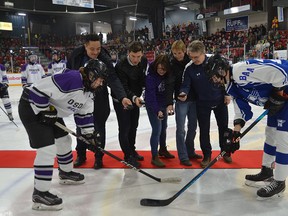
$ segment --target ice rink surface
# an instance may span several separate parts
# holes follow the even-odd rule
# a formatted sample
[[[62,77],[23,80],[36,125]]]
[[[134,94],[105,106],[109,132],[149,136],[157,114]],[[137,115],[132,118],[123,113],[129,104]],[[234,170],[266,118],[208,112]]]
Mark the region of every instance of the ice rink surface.
[[[173,216],[177,215],[186,216],[221,216],[257,216],[288,216],[288,195],[286,190],[284,197],[261,201],[256,200],[256,188],[251,188],[244,185],[244,179],[246,174],[258,173],[259,169],[210,169],[183,193],[169,205],[165,207],[145,207],[140,205],[140,200],[144,198],[167,199],[173,196],[199,173],[203,169],[145,169],[144,171],[159,178],[176,177],[182,178],[182,183],[160,183],[134,170],[128,169],[103,169],[99,170],[89,169],[76,169],[85,175],[85,184],[79,185],[59,185],[58,180],[58,169],[54,170],[51,192],[56,194],[63,199],[63,210],[55,212],[48,211],[42,212],[31,210],[34,174],[33,169],[14,169],[0,168],[0,216],[52,215],[63,216],[113,216],[117,215],[126,216]],[[11,86],[9,90],[13,108],[14,121],[18,127],[9,121],[5,114],[0,109],[0,131],[1,137],[0,150],[31,150],[27,135],[18,115],[18,102],[23,88]],[[262,150],[263,146],[266,117],[241,140],[241,150]],[[141,114],[139,124],[136,146],[138,150],[150,150],[149,141],[151,130],[145,108],[141,108]],[[111,102],[111,113],[107,123],[107,137],[106,150],[121,150],[117,140],[118,130],[116,116]],[[175,121],[173,115],[168,122],[167,145],[169,150],[175,150]],[[211,142],[214,150],[219,150],[216,120],[212,113],[211,124]],[[263,112],[263,108],[253,107],[254,114],[253,119],[246,124],[247,127]],[[64,120],[68,128],[75,131],[75,126],[72,116]],[[229,105],[230,127],[234,116],[233,105]],[[196,150],[200,149],[197,135],[195,141]],[[76,145],[76,141],[73,137],[73,150]],[[0,106],[4,107],[1,101]]]

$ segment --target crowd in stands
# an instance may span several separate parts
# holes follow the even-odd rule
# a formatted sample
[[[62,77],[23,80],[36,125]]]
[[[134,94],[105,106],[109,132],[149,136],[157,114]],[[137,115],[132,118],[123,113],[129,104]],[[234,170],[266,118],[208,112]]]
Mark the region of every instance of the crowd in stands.
[[[273,50],[287,49],[288,35],[288,30],[268,29],[262,24],[258,26],[251,27],[247,30],[226,32],[224,28],[218,30],[214,33],[208,36],[201,34],[198,23],[193,23],[189,22],[188,24],[181,24],[169,26],[167,25],[161,39],[149,39],[149,31],[147,27],[133,31],[115,34],[107,33],[107,42],[102,45],[109,50],[117,52],[119,58],[127,54],[126,51],[127,44],[134,39],[140,41],[144,44],[145,52],[154,51],[156,56],[160,53],[166,53],[170,52],[172,43],[176,40],[182,39],[187,46],[194,39],[199,39],[205,44],[207,53],[212,53],[217,50],[221,50],[222,54],[234,62],[248,58],[271,58],[273,55]],[[70,37],[61,37],[56,35],[38,34],[33,34],[31,37],[31,46],[38,47],[41,52],[45,55],[47,59],[51,59],[51,51],[55,49],[59,50],[63,59],[68,58],[73,49],[82,43],[82,36],[78,35]],[[11,68],[11,59],[13,59],[14,72],[18,72],[18,68],[25,63],[25,48],[23,48],[23,40],[19,38],[1,38],[0,43],[0,62],[7,68]],[[44,65],[44,68],[48,67]]]

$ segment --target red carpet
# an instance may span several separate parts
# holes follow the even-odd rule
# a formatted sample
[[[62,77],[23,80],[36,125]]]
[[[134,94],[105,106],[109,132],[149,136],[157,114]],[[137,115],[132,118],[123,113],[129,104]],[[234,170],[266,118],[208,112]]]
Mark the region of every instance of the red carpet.
[[[261,150],[239,150],[232,155],[233,160],[233,164],[227,164],[221,159],[211,167],[216,169],[227,168],[235,169],[244,168],[261,168],[262,155],[263,151]],[[33,167],[33,164],[36,153],[35,151],[31,150],[16,151],[12,150],[2,150],[0,153],[0,168],[29,168]],[[173,159],[162,159],[168,169],[191,168],[201,168],[200,165],[201,160],[192,160],[192,166],[190,167],[180,165],[178,158]],[[124,164],[107,155],[103,157],[104,168],[127,168]],[[141,161],[141,169],[148,168],[157,168],[151,164],[151,155],[150,151],[138,151],[139,154],[145,157],[144,161]],[[91,151],[87,151],[87,159],[86,164],[80,168],[92,168],[94,163],[94,155]],[[108,151],[120,158],[123,158],[123,153],[120,151]],[[212,161],[220,152],[218,151],[213,151],[212,156]],[[176,156],[177,155],[175,150],[170,152]],[[76,151],[73,152],[74,160],[76,157]],[[57,167],[57,164],[55,160],[55,167]],[[201,154],[199,151],[197,153]]]

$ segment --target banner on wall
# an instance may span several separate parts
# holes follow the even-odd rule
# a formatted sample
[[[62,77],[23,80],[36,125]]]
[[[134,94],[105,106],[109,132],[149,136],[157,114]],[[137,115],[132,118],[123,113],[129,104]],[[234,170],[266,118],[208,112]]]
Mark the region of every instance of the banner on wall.
[[[0,30],[11,31],[13,30],[13,26],[11,22],[0,22]]]
[[[154,36],[153,25],[154,24],[150,23],[148,25],[148,32],[149,30],[148,36],[149,40],[154,39]]]
[[[284,16],[283,7],[277,7],[278,21],[279,22],[284,22]]]
[[[208,12],[196,14],[196,20],[200,20],[206,18],[217,17],[218,16],[218,12],[214,11],[210,12]]]
[[[52,0],[52,3],[55,4],[71,6],[80,7],[90,8],[94,8],[94,0]]]
[[[227,19],[226,20],[226,31],[229,32],[235,30],[235,31],[244,30],[248,30],[248,16],[244,16],[242,17],[238,17]]]
[[[21,86],[21,73],[7,73],[7,75],[8,81],[10,86]]]

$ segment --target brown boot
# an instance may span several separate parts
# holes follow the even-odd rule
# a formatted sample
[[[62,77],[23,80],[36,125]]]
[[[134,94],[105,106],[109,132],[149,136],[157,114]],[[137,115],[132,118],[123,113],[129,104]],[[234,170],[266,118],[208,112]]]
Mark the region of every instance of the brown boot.
[[[158,153],[160,157],[161,156],[162,156],[169,159],[175,158],[175,156],[170,153],[167,149],[167,147],[163,147],[165,148],[160,148]]]
[[[158,156],[153,156],[151,162],[152,164],[156,166],[161,168],[165,167],[165,164],[160,160]]]
[[[231,154],[226,153],[223,157],[223,158],[225,162],[230,164],[231,162],[232,164],[232,159]]]
[[[204,157],[201,163],[200,164],[201,167],[203,168],[207,167],[207,166],[211,161],[211,155],[207,156],[204,155]]]

